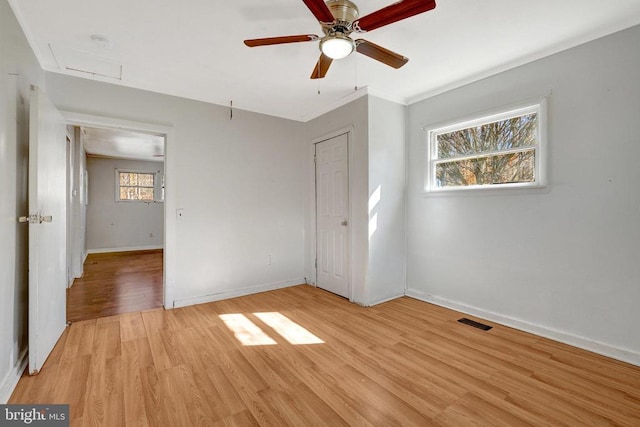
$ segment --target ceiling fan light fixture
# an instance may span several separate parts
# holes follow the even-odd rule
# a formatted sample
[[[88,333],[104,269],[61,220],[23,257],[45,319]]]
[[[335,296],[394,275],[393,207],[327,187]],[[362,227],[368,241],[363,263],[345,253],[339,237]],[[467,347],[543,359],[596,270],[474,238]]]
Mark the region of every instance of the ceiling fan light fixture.
[[[352,53],[355,47],[354,41],[349,37],[341,35],[336,35],[323,38],[320,43],[320,49],[325,56],[334,59],[341,59],[346,57]]]

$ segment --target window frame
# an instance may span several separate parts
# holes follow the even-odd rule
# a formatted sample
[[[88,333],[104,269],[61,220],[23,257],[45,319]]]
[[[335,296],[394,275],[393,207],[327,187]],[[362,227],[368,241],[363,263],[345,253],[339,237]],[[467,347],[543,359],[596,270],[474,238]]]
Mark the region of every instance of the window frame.
[[[164,201],[162,198],[162,190],[161,192],[163,175],[161,172],[145,170],[121,168],[115,168],[115,201],[118,203],[123,202],[127,203],[131,202],[138,203],[160,203]],[[120,196],[120,173],[125,173],[148,174],[153,175],[153,187],[141,187],[144,188],[153,188],[153,200],[143,200],[121,199]]]
[[[457,119],[435,125],[423,127],[425,140],[425,156],[423,192],[425,194],[480,192],[506,190],[543,188],[547,186],[546,165],[546,151],[547,137],[546,133],[547,119],[546,97],[531,101],[514,104],[487,112],[474,114],[465,118]],[[436,165],[443,162],[437,155],[437,143],[436,139],[438,135],[492,123],[536,112],[538,118],[537,129],[538,139],[537,144],[530,146],[505,150],[498,150],[481,153],[476,153],[465,156],[456,157],[455,160],[492,157],[496,155],[513,153],[534,150],[534,181],[530,182],[441,187],[436,187]]]

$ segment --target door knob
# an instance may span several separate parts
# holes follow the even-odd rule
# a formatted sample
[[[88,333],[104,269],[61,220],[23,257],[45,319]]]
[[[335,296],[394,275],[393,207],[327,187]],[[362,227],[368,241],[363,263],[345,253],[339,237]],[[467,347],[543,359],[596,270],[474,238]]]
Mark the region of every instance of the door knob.
[[[342,226],[346,226],[348,225],[348,221],[347,220],[343,220],[341,223]]]

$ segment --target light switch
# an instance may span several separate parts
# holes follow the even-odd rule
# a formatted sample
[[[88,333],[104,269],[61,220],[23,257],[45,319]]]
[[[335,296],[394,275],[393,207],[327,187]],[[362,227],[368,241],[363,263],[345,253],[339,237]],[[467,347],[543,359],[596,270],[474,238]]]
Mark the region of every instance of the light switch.
[[[184,209],[182,208],[178,208],[180,209],[176,209],[176,217],[178,221],[182,220],[184,217]]]

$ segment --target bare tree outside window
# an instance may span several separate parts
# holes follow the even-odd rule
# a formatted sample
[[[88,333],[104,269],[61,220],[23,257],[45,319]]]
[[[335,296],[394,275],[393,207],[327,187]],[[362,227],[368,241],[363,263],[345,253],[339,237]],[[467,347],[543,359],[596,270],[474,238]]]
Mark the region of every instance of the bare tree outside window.
[[[527,113],[490,122],[456,129],[447,128],[442,131],[433,131],[431,135],[431,149],[433,154],[430,167],[433,179],[432,186],[436,188],[483,186],[510,184],[536,183],[536,158],[539,146],[539,115],[536,111]]]

